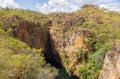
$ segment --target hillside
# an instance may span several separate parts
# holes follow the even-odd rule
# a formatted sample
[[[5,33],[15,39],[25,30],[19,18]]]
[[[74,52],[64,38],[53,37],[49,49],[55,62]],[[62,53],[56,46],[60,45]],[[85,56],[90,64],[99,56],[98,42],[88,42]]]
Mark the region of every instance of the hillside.
[[[112,79],[119,79],[120,75],[118,70],[120,65],[119,62],[119,51],[120,33],[119,35],[120,29],[120,14],[116,12],[108,11],[105,9],[101,9],[97,6],[93,5],[84,5],[81,9],[75,12],[67,13],[55,13],[43,14],[38,12],[34,12],[29,10],[15,9],[0,9],[0,75],[1,79],[107,79],[105,78]],[[115,71],[112,74],[111,71]]]

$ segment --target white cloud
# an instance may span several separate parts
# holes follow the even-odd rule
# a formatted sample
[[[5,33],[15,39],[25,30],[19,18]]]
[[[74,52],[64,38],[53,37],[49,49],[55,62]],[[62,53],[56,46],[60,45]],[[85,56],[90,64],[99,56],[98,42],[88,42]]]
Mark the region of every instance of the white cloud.
[[[16,4],[14,0],[0,0],[0,8],[7,8],[5,7],[14,8],[19,8],[19,5],[17,3]]]
[[[64,12],[64,11],[68,12],[73,11],[78,9],[79,7],[80,6],[76,5],[68,0],[49,0],[48,3],[44,3],[44,4],[37,3],[36,7],[38,8],[40,12],[46,13],[53,12],[57,12],[61,11]]]
[[[117,2],[113,3],[105,4],[101,4],[98,6],[103,7],[111,11],[116,11],[120,12],[120,2]]]
[[[78,10],[79,8],[80,7],[84,4],[96,4],[100,6],[101,7],[102,7],[112,10],[116,11],[120,11],[119,7],[120,7],[119,3],[120,5],[120,2],[117,0],[112,1],[114,0],[50,0],[46,3],[42,4],[38,3],[36,5],[36,9],[37,7],[39,11],[44,13],[57,12],[61,12],[59,11],[65,12],[69,12]]]

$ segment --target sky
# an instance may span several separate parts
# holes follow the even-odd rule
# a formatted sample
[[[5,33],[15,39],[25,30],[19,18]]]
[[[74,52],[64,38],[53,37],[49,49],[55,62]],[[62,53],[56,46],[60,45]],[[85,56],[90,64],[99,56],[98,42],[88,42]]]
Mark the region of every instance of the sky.
[[[5,7],[13,8],[17,8],[28,9],[41,12],[43,13],[58,12],[70,12],[75,11],[79,9],[80,9],[81,6],[85,4],[93,4],[97,5],[102,8],[103,7],[108,9],[112,11],[116,11],[120,12],[120,0],[0,0],[0,8],[7,8]]]

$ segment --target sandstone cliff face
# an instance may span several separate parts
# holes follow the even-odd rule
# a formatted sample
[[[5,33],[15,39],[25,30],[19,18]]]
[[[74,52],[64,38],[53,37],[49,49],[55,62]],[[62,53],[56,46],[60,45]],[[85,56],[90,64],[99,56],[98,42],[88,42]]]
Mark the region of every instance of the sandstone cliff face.
[[[112,50],[108,52],[105,58],[104,63],[103,69],[100,74],[99,79],[120,79],[120,44],[116,44],[115,49]]]
[[[26,43],[30,46],[36,48],[41,48],[45,49],[45,44],[47,43],[46,40],[47,42],[47,38],[48,30],[46,29],[36,29],[40,27],[37,27],[34,23],[26,21],[24,21],[22,22],[18,25],[14,27],[14,35],[21,40]]]
[[[77,16],[76,14],[65,13],[67,14],[60,14],[58,17],[58,14],[56,18],[56,16],[54,16],[51,18],[52,22],[52,27],[50,27],[50,32],[51,38],[53,41],[55,49],[58,53],[60,56],[61,62],[62,64],[70,75],[77,75],[77,70],[78,72],[77,68],[78,69],[81,63],[81,58],[78,58],[77,56],[80,51],[81,50],[87,52],[92,50],[92,48],[89,43],[88,45],[87,43],[90,38],[92,38],[92,33],[90,31],[79,29],[77,28],[80,26],[85,22],[84,16]]]
[[[87,43],[88,39],[91,38],[92,38],[92,34],[88,31],[84,30],[78,30],[68,33],[67,34],[63,33],[62,32],[57,30],[57,31],[53,28],[51,28],[50,31],[51,37],[54,42],[53,42],[55,46],[55,50],[58,51],[59,54],[63,65],[72,76],[74,74],[75,75],[78,73],[76,72],[78,68],[76,68],[80,65],[81,61],[78,61],[77,56],[77,51],[78,53],[81,48],[82,50],[88,52],[86,51],[90,51],[92,50],[92,46],[91,48]]]

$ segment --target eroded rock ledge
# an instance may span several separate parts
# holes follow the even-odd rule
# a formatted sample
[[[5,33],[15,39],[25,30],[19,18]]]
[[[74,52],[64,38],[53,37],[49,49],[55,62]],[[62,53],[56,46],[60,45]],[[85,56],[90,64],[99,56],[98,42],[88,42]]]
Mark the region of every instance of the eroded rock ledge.
[[[105,58],[104,63],[103,69],[100,74],[99,79],[120,79],[120,44],[117,44],[113,47],[115,48],[110,51],[109,50]]]

